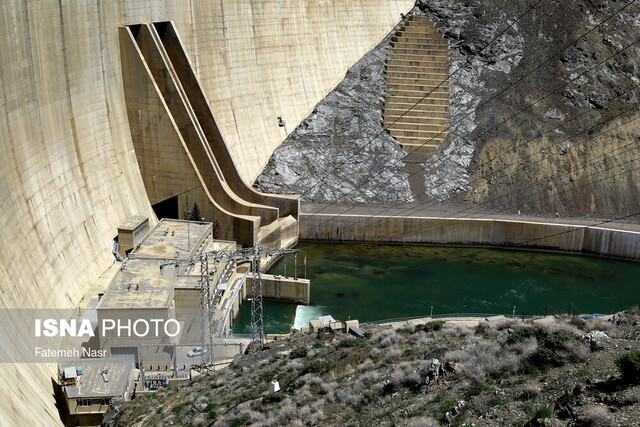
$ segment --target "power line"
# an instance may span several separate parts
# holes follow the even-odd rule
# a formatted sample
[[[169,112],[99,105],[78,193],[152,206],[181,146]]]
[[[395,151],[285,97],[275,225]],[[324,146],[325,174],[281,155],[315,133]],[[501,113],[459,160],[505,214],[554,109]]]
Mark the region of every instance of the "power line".
[[[616,115],[607,119],[603,120],[585,131],[580,132],[564,139],[554,144],[550,148],[554,146],[559,146],[572,138],[593,130],[607,122],[637,108],[633,107],[622,111]],[[569,123],[566,121],[561,124],[536,136],[531,138],[515,147],[516,148],[524,146],[548,133],[566,126]],[[309,219],[330,206],[337,202],[333,202],[326,205],[321,209],[314,212],[313,214],[302,219],[302,222]],[[621,98],[627,93],[637,89],[637,86],[634,82],[634,87],[619,95],[617,98]],[[496,172],[500,172],[518,163],[522,159],[506,166]],[[572,121],[586,114],[591,112],[591,110],[587,110],[587,111],[576,116],[569,121]],[[438,201],[430,201],[426,207],[435,205],[445,200],[440,200]],[[411,210],[428,202],[423,202],[415,206],[410,207],[405,210]],[[421,169],[409,175],[408,178],[418,173],[422,173],[425,169]],[[353,206],[340,214],[340,215],[344,214],[356,208],[356,206]],[[378,215],[391,209],[392,208],[387,208],[375,214]],[[525,160],[537,154],[535,153],[524,158]],[[381,194],[379,193],[383,190],[380,190],[373,195]],[[473,183],[477,179],[473,179],[469,184]],[[608,103],[613,104],[614,99]],[[500,155],[494,159],[502,157]],[[580,144],[587,142],[583,141]],[[332,220],[331,218],[326,221]],[[591,139],[590,137],[587,141]]]
[[[580,41],[589,34],[620,13],[634,2],[630,2],[616,11],[598,24],[594,26],[575,40],[567,44],[562,48],[522,76],[514,82],[501,90],[487,100],[480,104],[474,109],[452,124],[450,127],[454,126],[470,116],[476,111],[484,106],[522,81],[530,76],[534,72],[546,64],[573,45]],[[439,133],[433,136],[426,142],[418,147],[419,148],[427,144],[444,133],[446,131],[440,131]],[[417,150],[417,149],[406,155],[405,158]],[[396,123],[394,121],[387,129]]]
[[[509,195],[509,193],[503,193],[503,194],[494,198],[486,200],[478,205],[466,208],[452,214],[447,215],[447,217],[436,218],[430,228],[422,231],[427,231],[438,226],[437,221],[441,220],[444,222],[455,220],[450,215],[457,215],[473,209],[477,209],[479,205],[483,205],[495,202]],[[587,140],[581,142],[581,144],[594,139],[602,137],[606,133],[613,131],[633,121],[640,119],[640,115],[639,116],[620,124],[613,128],[594,136],[590,136]],[[628,152],[634,149],[636,144],[634,140],[624,146],[617,149],[616,152],[626,147],[631,147],[622,153]],[[403,215],[396,214],[394,217],[400,218],[411,213],[406,211],[420,211],[414,207],[410,207],[400,212],[402,213],[407,212]],[[363,231],[374,226],[379,223],[387,219],[385,216],[377,221],[364,227]],[[338,214],[315,226],[319,227],[335,218],[345,214],[347,211]],[[592,165],[596,164],[595,158],[588,164],[577,170],[583,170]],[[603,161],[609,158],[614,157],[611,153],[607,153],[599,157],[604,159]],[[373,218],[378,216],[382,212],[379,212],[368,216],[368,218]],[[526,189],[539,184],[535,183],[535,182],[524,188]],[[561,173],[554,177],[566,176],[568,173]],[[627,162],[619,166],[623,166],[631,162]],[[480,211],[474,215],[479,215],[482,211]],[[616,175],[617,176],[631,171],[629,171]],[[388,208],[382,211],[383,212],[391,208]],[[589,175],[590,177],[596,173]],[[584,177],[579,178],[584,180]],[[594,128],[598,126],[599,125],[595,125]],[[552,175],[550,179],[554,178]],[[569,147],[570,149],[574,147]],[[631,160],[635,161],[636,159]]]
[[[538,0],[522,14],[495,36],[490,41],[486,43],[484,47],[476,53],[468,57],[466,61],[446,78],[430,91],[427,93],[406,111],[392,122],[390,126],[394,124],[419,104],[437,89],[445,82],[467,65],[469,64],[471,60],[481,53],[490,45],[498,39],[507,31],[515,25],[518,21],[541,3],[544,0]],[[304,193],[301,195],[303,196],[307,195],[312,189],[316,187],[338,169],[347,163],[351,159],[369,145],[382,134],[386,131],[384,128],[374,136],[367,142],[360,147],[345,160],[326,174]]]
[[[519,111],[492,128],[484,132],[480,135],[478,137],[482,136],[495,129],[517,116],[564,87],[596,68],[640,41],[640,37],[625,47],[617,51],[597,64],[583,72],[566,83],[564,83],[534,102],[529,104]],[[327,204],[322,208],[314,212],[311,217],[329,207],[337,203],[341,199],[366,183],[370,178],[368,175],[360,184],[356,185],[352,191],[344,194],[334,201]],[[406,156],[391,164],[389,167],[393,166],[404,159]],[[421,172],[425,169],[421,169],[409,175],[409,177]],[[517,145],[514,149],[524,145],[528,142]],[[380,194],[382,190],[380,190],[374,194],[376,195]],[[407,156],[415,151],[415,150],[406,155]],[[335,168],[331,171],[333,172],[338,168]],[[422,146],[430,141],[426,141]],[[507,89],[513,86],[511,84]],[[388,179],[385,183],[389,183]],[[376,175],[379,175],[383,172],[381,172]],[[502,156],[501,154],[498,158]]]

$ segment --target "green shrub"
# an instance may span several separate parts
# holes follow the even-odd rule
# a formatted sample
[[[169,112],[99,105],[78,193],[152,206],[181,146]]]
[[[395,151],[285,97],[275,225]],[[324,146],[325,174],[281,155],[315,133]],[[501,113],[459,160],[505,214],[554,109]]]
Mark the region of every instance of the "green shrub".
[[[243,416],[233,420],[231,424],[231,427],[238,427],[242,426],[246,424],[248,420],[248,418],[247,416]]]
[[[581,330],[586,330],[587,328],[586,322],[582,319],[577,318],[573,318],[569,323],[574,326]]]
[[[541,406],[537,411],[535,415],[536,420],[537,419],[542,418],[549,418],[552,414],[553,411],[549,408],[545,406]]]
[[[475,334],[480,335],[484,335],[488,329],[488,328],[487,324],[483,323],[479,323],[475,328]]]
[[[623,379],[629,383],[640,383],[640,350],[632,350],[618,358],[616,361],[616,363],[620,370],[622,374]]]
[[[564,403],[568,404],[572,404],[575,401],[576,397],[573,393],[569,393],[563,395],[560,400]]]
[[[267,395],[262,398],[262,402],[265,404],[274,403],[280,402],[282,399],[282,395],[278,393],[272,393]]]
[[[529,362],[536,368],[541,368],[549,366],[558,366],[563,363],[557,356],[557,352],[566,350],[565,344],[570,341],[577,341],[581,339],[580,336],[567,332],[557,332],[550,334],[540,327],[534,326],[524,326],[515,330],[512,334],[507,337],[507,343],[512,344],[519,343],[531,338],[536,338],[538,342],[538,348],[535,354],[531,358]],[[536,370],[529,366],[528,372],[533,374]]]
[[[437,331],[441,330],[445,322],[441,320],[437,320],[439,321],[431,321],[421,325],[417,325],[415,329],[416,332],[421,331],[430,332]]]
[[[307,349],[303,347],[299,347],[292,349],[292,350],[289,355],[289,358],[292,359],[305,357],[307,354]]]
[[[533,418],[549,418],[553,413],[552,409],[545,406],[540,406],[536,412],[536,416]]]
[[[507,344],[513,344],[518,343],[530,338],[534,337],[538,339],[546,334],[540,327],[530,326],[524,326],[518,328],[511,334],[507,337]]]
[[[207,414],[207,418],[212,419],[213,419],[217,418],[218,414],[217,413],[214,409],[210,409]]]
[[[537,389],[532,388],[528,388],[523,390],[522,394],[520,396],[520,400],[524,401],[534,399],[538,396],[539,392]]]

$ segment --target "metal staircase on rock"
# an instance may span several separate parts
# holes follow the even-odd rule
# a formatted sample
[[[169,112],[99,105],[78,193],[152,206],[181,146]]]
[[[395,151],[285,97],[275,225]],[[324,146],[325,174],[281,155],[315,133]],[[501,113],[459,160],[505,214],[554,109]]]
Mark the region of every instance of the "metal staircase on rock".
[[[428,17],[411,15],[391,39],[392,50],[386,61],[386,79],[388,86],[383,122],[390,135],[400,142],[404,150],[409,152],[424,153],[432,152],[445,137],[449,128],[449,88],[448,83],[449,61],[449,44]]]

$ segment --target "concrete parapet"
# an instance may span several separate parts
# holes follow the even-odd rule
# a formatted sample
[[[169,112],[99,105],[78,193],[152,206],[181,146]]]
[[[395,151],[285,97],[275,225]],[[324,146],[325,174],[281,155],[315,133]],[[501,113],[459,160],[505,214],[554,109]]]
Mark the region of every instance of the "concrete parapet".
[[[596,255],[636,261],[640,261],[640,232],[613,228],[597,227],[579,224],[490,219],[422,217],[316,214],[305,214],[301,216],[300,239],[358,242],[448,245],[463,245],[561,251]]]
[[[265,300],[269,300],[287,302],[302,304],[309,304],[310,300],[310,280],[306,279],[278,276],[277,275],[261,274],[262,281],[263,297]],[[246,282],[246,293],[251,296],[251,277],[247,277]]]

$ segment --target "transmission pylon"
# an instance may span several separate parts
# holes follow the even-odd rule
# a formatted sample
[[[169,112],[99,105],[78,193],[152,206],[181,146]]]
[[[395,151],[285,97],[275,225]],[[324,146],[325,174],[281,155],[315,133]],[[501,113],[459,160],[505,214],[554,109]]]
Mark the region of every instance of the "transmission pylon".
[[[261,258],[262,252],[259,247],[256,246],[253,252],[253,259],[252,266],[253,270],[252,281],[251,321],[251,338],[250,351],[254,352],[262,349],[264,342],[264,330],[263,307],[261,271]]]
[[[213,345],[212,341],[211,322],[212,317],[211,308],[212,305],[210,283],[209,264],[209,258],[207,253],[205,253],[200,256],[200,293],[201,299],[200,303],[201,307],[201,333],[202,351],[201,358],[203,367],[210,363],[212,359]]]

